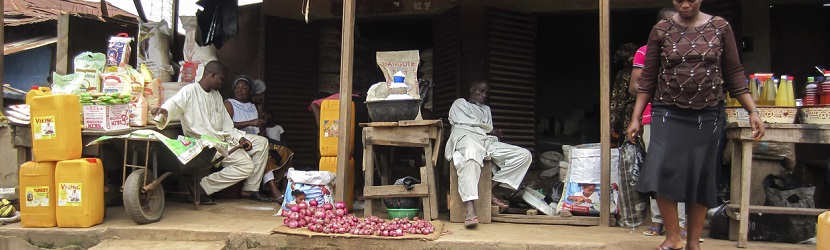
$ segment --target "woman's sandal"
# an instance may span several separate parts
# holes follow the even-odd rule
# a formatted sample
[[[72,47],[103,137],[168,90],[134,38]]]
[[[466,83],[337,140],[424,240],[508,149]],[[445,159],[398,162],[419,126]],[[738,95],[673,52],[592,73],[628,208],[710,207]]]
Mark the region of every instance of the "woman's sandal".
[[[648,227],[647,231],[645,231],[644,230],[643,235],[648,236],[659,236],[663,234],[664,232],[662,226],[658,227]]]
[[[470,219],[465,219],[464,226],[469,229],[470,228],[475,228],[479,223],[478,219],[477,221],[477,216]]]
[[[659,250],[680,250],[684,249],[683,247],[679,248],[675,248],[667,247],[661,245],[656,248]]]

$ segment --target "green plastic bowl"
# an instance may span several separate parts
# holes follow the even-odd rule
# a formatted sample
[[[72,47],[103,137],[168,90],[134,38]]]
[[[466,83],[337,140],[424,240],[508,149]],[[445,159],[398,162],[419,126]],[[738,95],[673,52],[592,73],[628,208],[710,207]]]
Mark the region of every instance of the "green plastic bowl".
[[[395,218],[407,218],[411,220],[412,219],[419,214],[420,208],[397,209],[390,209],[388,208],[387,210],[390,217],[394,219]]]

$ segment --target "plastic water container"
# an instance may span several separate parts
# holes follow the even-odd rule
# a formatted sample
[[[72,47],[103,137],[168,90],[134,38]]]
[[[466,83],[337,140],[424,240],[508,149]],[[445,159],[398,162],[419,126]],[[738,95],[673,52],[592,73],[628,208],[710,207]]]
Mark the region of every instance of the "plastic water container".
[[[31,101],[33,97],[40,96],[51,95],[51,89],[48,87],[32,86],[31,90],[26,94],[26,104],[27,104],[31,105]]]
[[[354,158],[350,156],[349,161],[349,165],[347,169],[346,185],[347,187],[347,198],[346,205],[351,211],[354,199],[355,177]],[[319,164],[319,171],[328,171],[337,174],[337,157],[321,157]],[[337,189],[341,187],[333,187]],[[341,178],[338,175],[337,178]]]
[[[19,179],[21,226],[26,228],[37,227],[53,227],[57,226],[55,210],[56,199],[55,192],[55,174],[56,162],[41,162],[37,163],[32,161],[22,164],[19,170]]]
[[[77,159],[81,157],[82,149],[81,129],[79,125],[81,122],[81,107],[78,96],[69,94],[60,94],[54,95],[46,89],[48,94],[34,94],[28,102],[30,106],[31,118],[30,126],[32,135],[33,153],[34,162],[59,161],[73,159]],[[27,92],[27,98],[31,97]]]
[[[822,213],[818,216],[817,237],[817,249],[822,250],[826,250],[830,249],[830,211]]]
[[[69,227],[80,228],[89,227],[99,224],[103,222],[105,205],[104,196],[104,173],[103,166],[99,158],[85,158],[83,159],[61,161],[57,163],[55,174],[55,183],[57,198],[56,215],[57,225],[60,227]]]
[[[325,100],[321,103],[320,112],[319,137],[319,145],[321,157],[337,157],[338,139],[338,127],[340,100]],[[349,145],[354,145],[354,113],[354,103],[351,103],[351,124],[352,132],[349,137]],[[349,155],[352,155],[354,148],[350,147]]]

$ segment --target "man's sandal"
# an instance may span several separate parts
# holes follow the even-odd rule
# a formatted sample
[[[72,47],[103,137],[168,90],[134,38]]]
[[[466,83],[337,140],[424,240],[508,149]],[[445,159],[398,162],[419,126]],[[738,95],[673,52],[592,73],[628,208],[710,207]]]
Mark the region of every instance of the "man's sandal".
[[[497,198],[493,197],[491,200],[491,203],[499,207],[499,213],[503,213],[505,211],[510,207],[508,206],[510,205],[506,204]]]
[[[253,192],[252,194],[247,196],[242,196],[241,194],[240,198],[245,199],[247,199],[262,202],[270,202],[272,201],[267,198],[263,197],[257,192]]]
[[[479,223],[478,219],[477,221],[477,216],[470,219],[469,218],[464,220],[466,221],[464,223],[465,228],[476,228]]]

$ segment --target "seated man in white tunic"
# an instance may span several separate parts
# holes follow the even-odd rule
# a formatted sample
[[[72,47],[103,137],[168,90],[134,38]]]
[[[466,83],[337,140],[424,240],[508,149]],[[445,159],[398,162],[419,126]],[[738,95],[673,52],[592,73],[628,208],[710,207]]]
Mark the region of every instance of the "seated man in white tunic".
[[[474,203],[478,198],[478,184],[484,157],[490,156],[494,165],[493,188],[502,183],[513,189],[518,189],[532,161],[532,157],[529,150],[497,141],[502,135],[500,130],[493,130],[492,116],[489,106],[485,105],[489,94],[489,86],[487,82],[483,81],[471,84],[470,95],[467,99],[460,98],[453,103],[449,113],[449,121],[453,128],[445,150],[445,155],[456,168],[458,176],[458,189],[460,196],[466,207],[465,227],[475,227],[478,223]],[[507,204],[494,197],[491,202],[503,209],[507,208]]]
[[[262,201],[267,200],[259,195],[258,191],[262,180],[262,175],[267,163],[268,151],[267,152],[268,141],[263,137],[252,134],[248,134],[236,128],[224,105],[222,97],[218,91],[221,87],[225,79],[226,69],[219,61],[212,61],[205,65],[203,77],[197,82],[185,86],[173,97],[164,103],[159,110],[154,110],[153,114],[160,113],[166,115],[170,119],[180,117],[184,134],[188,137],[199,138],[204,135],[224,141],[231,147],[243,145],[244,150],[238,150],[226,157],[220,164],[225,168],[205,177],[199,182],[206,195],[210,195],[243,180],[245,181],[241,192],[242,197]],[[207,197],[204,197],[205,204],[216,204]]]

